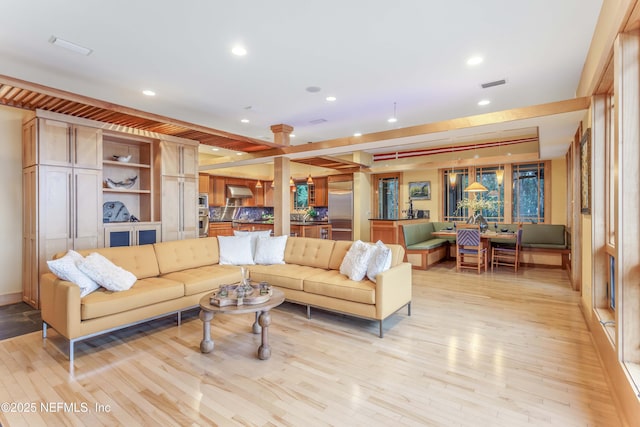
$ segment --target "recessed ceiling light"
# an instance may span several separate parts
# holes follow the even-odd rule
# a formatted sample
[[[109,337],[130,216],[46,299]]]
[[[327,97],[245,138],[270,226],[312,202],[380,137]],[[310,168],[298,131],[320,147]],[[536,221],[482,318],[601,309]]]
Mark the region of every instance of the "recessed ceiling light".
[[[219,151],[219,148],[215,147],[212,147],[211,150],[214,151]]]
[[[293,134],[288,135],[292,138],[295,138],[296,136],[296,135],[292,133]]]
[[[485,106],[490,104],[490,101],[485,99],[486,100],[482,100],[478,102],[478,105],[481,106]]]
[[[362,133],[358,132],[357,132],[352,135],[355,137],[363,136],[362,135]]]
[[[240,120],[242,121],[240,122],[245,123],[249,123],[249,119],[244,118]]]
[[[49,42],[55,45],[66,49],[82,55],[87,56],[92,53],[92,49],[87,48],[66,40],[59,38],[55,36],[50,37]]]
[[[237,56],[244,56],[248,53],[247,52],[246,48],[240,45],[239,45],[232,47],[232,53]]]
[[[472,66],[477,65],[483,62],[483,57],[479,56],[471,56],[467,61],[467,65],[468,65]]]
[[[239,156],[245,154],[242,152],[238,152],[235,154]]]
[[[396,117],[392,117],[388,119],[388,121],[389,123],[393,123],[397,122],[397,118]]]
[[[334,96],[328,96],[327,98],[326,96],[326,101],[332,102],[336,101],[337,98]]]
[[[151,97],[156,95],[156,93],[154,91],[150,90],[143,90],[142,93],[147,96],[151,96]]]

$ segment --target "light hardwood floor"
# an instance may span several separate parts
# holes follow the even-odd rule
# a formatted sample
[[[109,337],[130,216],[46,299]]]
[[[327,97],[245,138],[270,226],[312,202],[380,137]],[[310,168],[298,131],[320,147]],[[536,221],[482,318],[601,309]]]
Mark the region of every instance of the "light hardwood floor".
[[[286,303],[272,312],[273,322],[269,332],[273,355],[267,362],[255,359],[260,337],[250,333],[253,315],[219,316],[212,321],[213,352],[205,355],[198,352],[203,326],[193,310],[179,328],[173,319],[160,320],[77,344],[74,372],[69,372],[68,361],[55,345],[65,345],[53,330],[44,345],[38,332],[0,342],[0,402],[36,403],[36,413],[0,413],[1,426],[44,425],[141,425],[370,426],[524,426],[539,425],[612,427],[622,425],[588,331],[578,307],[579,295],[571,290],[564,270],[524,268],[516,274],[506,269],[479,275],[474,272],[455,273],[455,263],[434,265],[428,272],[415,271],[412,316],[407,317],[406,308],[385,322],[385,338],[377,338],[377,323],[313,310],[311,320],[306,320],[304,307]],[[57,412],[44,412],[40,404],[67,403]],[[96,409],[96,405],[109,405],[109,411]]]

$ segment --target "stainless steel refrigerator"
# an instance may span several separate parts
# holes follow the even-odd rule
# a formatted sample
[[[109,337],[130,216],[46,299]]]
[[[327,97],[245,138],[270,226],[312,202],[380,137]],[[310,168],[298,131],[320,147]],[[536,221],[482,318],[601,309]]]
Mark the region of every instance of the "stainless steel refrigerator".
[[[329,222],[332,226],[332,236],[333,240],[353,240],[353,181],[340,181],[338,182],[328,182],[328,216]]]

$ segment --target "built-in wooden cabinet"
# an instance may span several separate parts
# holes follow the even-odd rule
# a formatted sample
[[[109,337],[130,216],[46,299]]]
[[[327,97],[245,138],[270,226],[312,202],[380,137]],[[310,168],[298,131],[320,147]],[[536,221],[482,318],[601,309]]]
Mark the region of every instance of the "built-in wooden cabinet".
[[[162,240],[167,241],[198,237],[198,199],[197,148],[197,142],[193,145],[177,143],[166,141],[160,141],[161,161],[161,196],[162,206],[161,210]]]
[[[23,300],[34,307],[39,307],[39,276],[48,271],[46,261],[52,259],[54,254],[72,249],[78,250],[100,247],[103,241],[102,224],[102,133],[100,129],[70,124],[46,117],[36,117],[23,126],[23,166],[23,190],[25,223],[23,229]]]
[[[225,185],[226,185],[224,177],[212,176],[210,180],[210,185],[209,202],[210,206],[215,206],[219,207],[221,206],[225,206],[226,202],[226,196],[225,192],[226,190]]]
[[[113,247],[152,244],[160,241],[161,231],[161,225],[159,222],[151,223],[119,223],[105,224],[104,229],[104,237],[105,247]]]
[[[234,236],[233,230],[233,226],[232,222],[209,222],[209,237],[226,236]]]
[[[328,204],[328,186],[326,177],[322,177],[320,178],[313,178],[313,185],[308,185],[309,202],[309,206],[321,206],[326,207]]]
[[[211,176],[208,174],[199,174],[199,193],[204,193],[209,194],[211,191]]]

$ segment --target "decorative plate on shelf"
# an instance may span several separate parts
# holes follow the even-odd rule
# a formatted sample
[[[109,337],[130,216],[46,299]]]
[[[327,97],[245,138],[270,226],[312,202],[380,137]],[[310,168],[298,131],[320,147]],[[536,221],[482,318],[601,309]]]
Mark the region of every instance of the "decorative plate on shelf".
[[[127,156],[125,156],[113,155],[113,159],[120,162],[127,163],[131,160],[132,155],[130,154]]]

